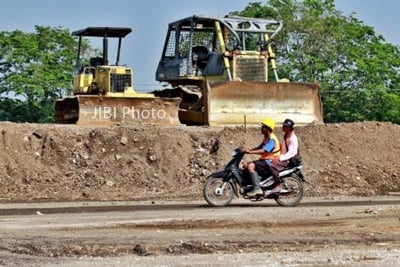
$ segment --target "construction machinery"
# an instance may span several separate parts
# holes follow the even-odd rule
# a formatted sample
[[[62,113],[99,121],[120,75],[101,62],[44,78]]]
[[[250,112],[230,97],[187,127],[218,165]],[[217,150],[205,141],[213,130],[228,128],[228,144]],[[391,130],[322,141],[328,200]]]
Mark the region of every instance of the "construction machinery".
[[[178,117],[178,107],[180,100],[178,99],[165,98],[161,99],[149,93],[137,93],[133,88],[133,70],[126,66],[119,64],[121,47],[121,40],[131,32],[131,28],[115,27],[90,27],[73,32],[72,35],[79,37],[77,57],[73,88],[73,96],[68,96],[56,101],[55,108],[55,123],[72,123],[88,125],[110,125],[124,123],[132,123],[166,125],[170,125],[179,124]],[[87,64],[82,64],[81,54],[82,52],[82,37],[99,37],[103,38],[103,49],[101,57],[92,57]],[[109,38],[118,38],[118,45],[115,64],[110,65],[108,61],[108,42]]]
[[[182,100],[179,106],[179,119],[181,123],[193,125],[229,125],[258,124],[266,117],[272,117],[278,123],[290,118],[300,125],[315,122],[322,122],[322,108],[318,84],[288,82],[284,79],[279,79],[274,54],[271,47],[271,42],[281,29],[282,25],[281,21],[234,16],[216,17],[194,15],[169,24],[163,52],[156,73],[156,81],[169,83],[172,88],[154,92],[157,97],[180,97]],[[271,76],[273,81],[268,81]]]

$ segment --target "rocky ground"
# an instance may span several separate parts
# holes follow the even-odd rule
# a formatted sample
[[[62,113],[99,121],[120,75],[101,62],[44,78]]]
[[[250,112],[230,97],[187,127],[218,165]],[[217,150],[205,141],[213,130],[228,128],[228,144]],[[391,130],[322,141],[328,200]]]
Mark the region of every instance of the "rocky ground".
[[[133,126],[102,127],[67,125],[20,124],[1,122],[0,163],[0,202],[39,201],[64,201],[170,199],[202,199],[201,190],[207,175],[223,166],[230,157],[231,152],[236,146],[253,147],[261,141],[261,135],[258,128],[241,128],[177,127]],[[329,195],[364,196],[385,195],[400,191],[400,173],[398,159],[400,148],[400,126],[389,123],[376,122],[311,125],[296,128],[304,163],[304,173],[312,184],[307,187],[306,196],[325,196]],[[283,133],[277,128],[278,137]]]

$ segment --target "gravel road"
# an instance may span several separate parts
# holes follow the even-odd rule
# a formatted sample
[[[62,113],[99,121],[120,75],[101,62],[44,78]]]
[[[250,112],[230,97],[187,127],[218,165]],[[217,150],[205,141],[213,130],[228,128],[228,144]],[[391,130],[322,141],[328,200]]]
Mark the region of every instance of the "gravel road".
[[[396,266],[400,260],[400,196],[386,197],[352,198],[347,197],[335,198],[306,198],[298,207],[284,208],[271,201],[253,203],[242,200],[235,200],[230,206],[222,208],[207,207],[204,201],[159,201],[113,202],[27,203],[0,204],[0,266],[168,266]]]

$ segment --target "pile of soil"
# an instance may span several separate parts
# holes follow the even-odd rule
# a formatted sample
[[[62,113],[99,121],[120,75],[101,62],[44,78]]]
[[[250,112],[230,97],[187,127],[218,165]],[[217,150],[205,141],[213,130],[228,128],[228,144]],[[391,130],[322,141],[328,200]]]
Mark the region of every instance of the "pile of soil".
[[[229,158],[233,149],[239,146],[254,147],[261,141],[262,137],[258,128],[232,128],[129,126],[103,127],[68,125],[20,124],[1,122],[0,165],[0,202],[33,201],[119,200],[168,199],[201,199],[203,184],[210,173],[222,168]],[[400,148],[400,126],[389,123],[375,122],[310,125],[296,128],[304,164],[303,172],[310,182],[306,187],[306,196],[328,196],[341,195],[364,196],[382,195],[400,191],[400,173],[398,159]],[[277,135],[282,138],[282,132],[277,128]],[[246,155],[246,160],[256,159]]]

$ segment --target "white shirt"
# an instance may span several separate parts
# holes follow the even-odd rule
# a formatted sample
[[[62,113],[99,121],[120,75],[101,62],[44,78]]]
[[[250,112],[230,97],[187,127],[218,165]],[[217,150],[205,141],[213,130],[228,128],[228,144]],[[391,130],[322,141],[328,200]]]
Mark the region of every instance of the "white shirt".
[[[294,132],[291,132],[289,136],[286,137],[286,140],[285,139],[284,142],[286,141],[286,145],[283,143],[281,149],[282,149],[282,153],[279,158],[280,161],[284,161],[288,160],[293,157],[298,153],[298,139]]]

